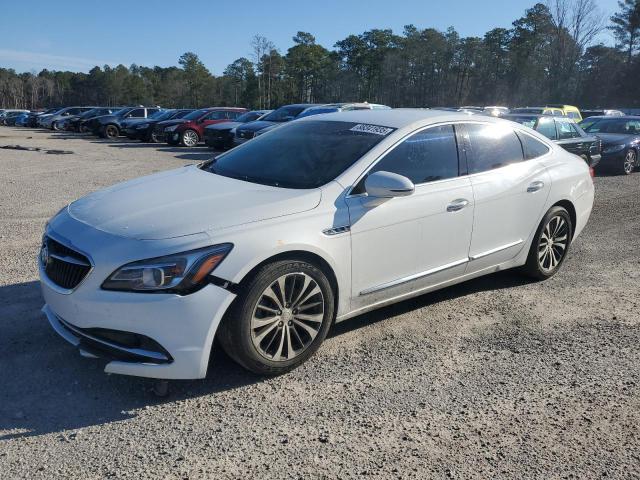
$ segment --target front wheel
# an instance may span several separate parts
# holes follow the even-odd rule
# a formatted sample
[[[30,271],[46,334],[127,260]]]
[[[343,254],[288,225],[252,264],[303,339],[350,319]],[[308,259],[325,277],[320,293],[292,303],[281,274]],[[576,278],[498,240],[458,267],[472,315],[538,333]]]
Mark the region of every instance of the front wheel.
[[[312,264],[299,261],[280,261],[265,266],[244,286],[220,328],[218,338],[221,345],[228,355],[245,368],[259,374],[278,375],[294,369],[312,356],[326,337],[334,316],[334,292],[325,274]]]
[[[60,126],[59,126],[58,122],[53,122],[52,125],[52,130],[57,131],[59,131],[60,130]]]
[[[104,130],[104,137],[109,139],[113,139],[118,137],[119,135],[119,130],[117,126],[113,125],[107,125]]]
[[[182,144],[186,147],[193,147],[197,145],[199,141],[199,136],[197,132],[193,130],[189,129],[184,131],[181,135],[181,139],[180,140]]]
[[[523,268],[524,273],[533,278],[540,280],[544,280],[556,274],[566,257],[571,241],[573,233],[573,227],[570,215],[564,207],[556,206],[549,210],[539,225],[533,240],[526,263]]]

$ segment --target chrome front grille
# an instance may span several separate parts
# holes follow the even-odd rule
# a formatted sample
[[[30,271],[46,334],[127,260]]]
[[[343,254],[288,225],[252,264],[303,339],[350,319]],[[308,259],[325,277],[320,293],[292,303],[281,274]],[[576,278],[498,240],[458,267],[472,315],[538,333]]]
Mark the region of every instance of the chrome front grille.
[[[86,276],[92,268],[90,260],[82,254],[45,235],[40,254],[40,260],[47,276],[50,280],[61,288],[70,290],[75,288]]]

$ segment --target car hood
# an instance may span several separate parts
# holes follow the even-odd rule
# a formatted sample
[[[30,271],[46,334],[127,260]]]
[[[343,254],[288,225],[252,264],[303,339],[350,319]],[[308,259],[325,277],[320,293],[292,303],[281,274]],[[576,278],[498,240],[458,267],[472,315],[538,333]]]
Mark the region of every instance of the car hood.
[[[321,195],[320,189],[306,190],[285,189],[245,182],[205,172],[194,166],[190,166],[124,182],[88,195],[70,204],[68,208],[69,214],[78,221],[110,234],[143,240],[155,240],[172,238],[205,232],[215,233],[215,231],[234,226],[302,212],[315,208],[320,203]]]
[[[263,121],[258,120],[244,124],[240,127],[238,127],[238,130],[256,132],[263,129],[276,124],[279,122]]]
[[[210,125],[205,128],[205,131],[212,130],[230,130],[234,128],[238,127],[245,124],[242,122],[224,122],[222,123]]]
[[[636,142],[640,139],[640,135],[626,134],[604,133],[598,133],[597,135],[602,141],[605,146],[613,145],[628,144]]]

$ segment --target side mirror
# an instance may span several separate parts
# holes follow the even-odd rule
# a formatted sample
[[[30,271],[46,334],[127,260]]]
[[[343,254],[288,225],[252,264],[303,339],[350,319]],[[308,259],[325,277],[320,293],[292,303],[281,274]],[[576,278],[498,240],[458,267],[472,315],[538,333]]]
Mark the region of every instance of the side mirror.
[[[365,191],[372,200],[387,199],[397,197],[401,197],[410,195],[414,193],[415,187],[411,180],[401,175],[385,171],[378,171],[368,176],[365,181]],[[378,204],[382,202],[374,202]]]

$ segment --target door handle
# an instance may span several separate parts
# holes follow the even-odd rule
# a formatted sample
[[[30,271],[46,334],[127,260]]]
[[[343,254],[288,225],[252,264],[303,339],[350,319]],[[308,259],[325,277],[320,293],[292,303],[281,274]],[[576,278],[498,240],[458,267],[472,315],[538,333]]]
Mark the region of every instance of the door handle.
[[[528,186],[527,191],[528,193],[532,193],[536,192],[540,190],[544,187],[544,182],[540,181],[536,181],[534,182],[533,182]]]
[[[447,212],[455,212],[461,210],[466,207],[469,203],[469,201],[465,199],[456,199],[451,202],[447,207]]]

